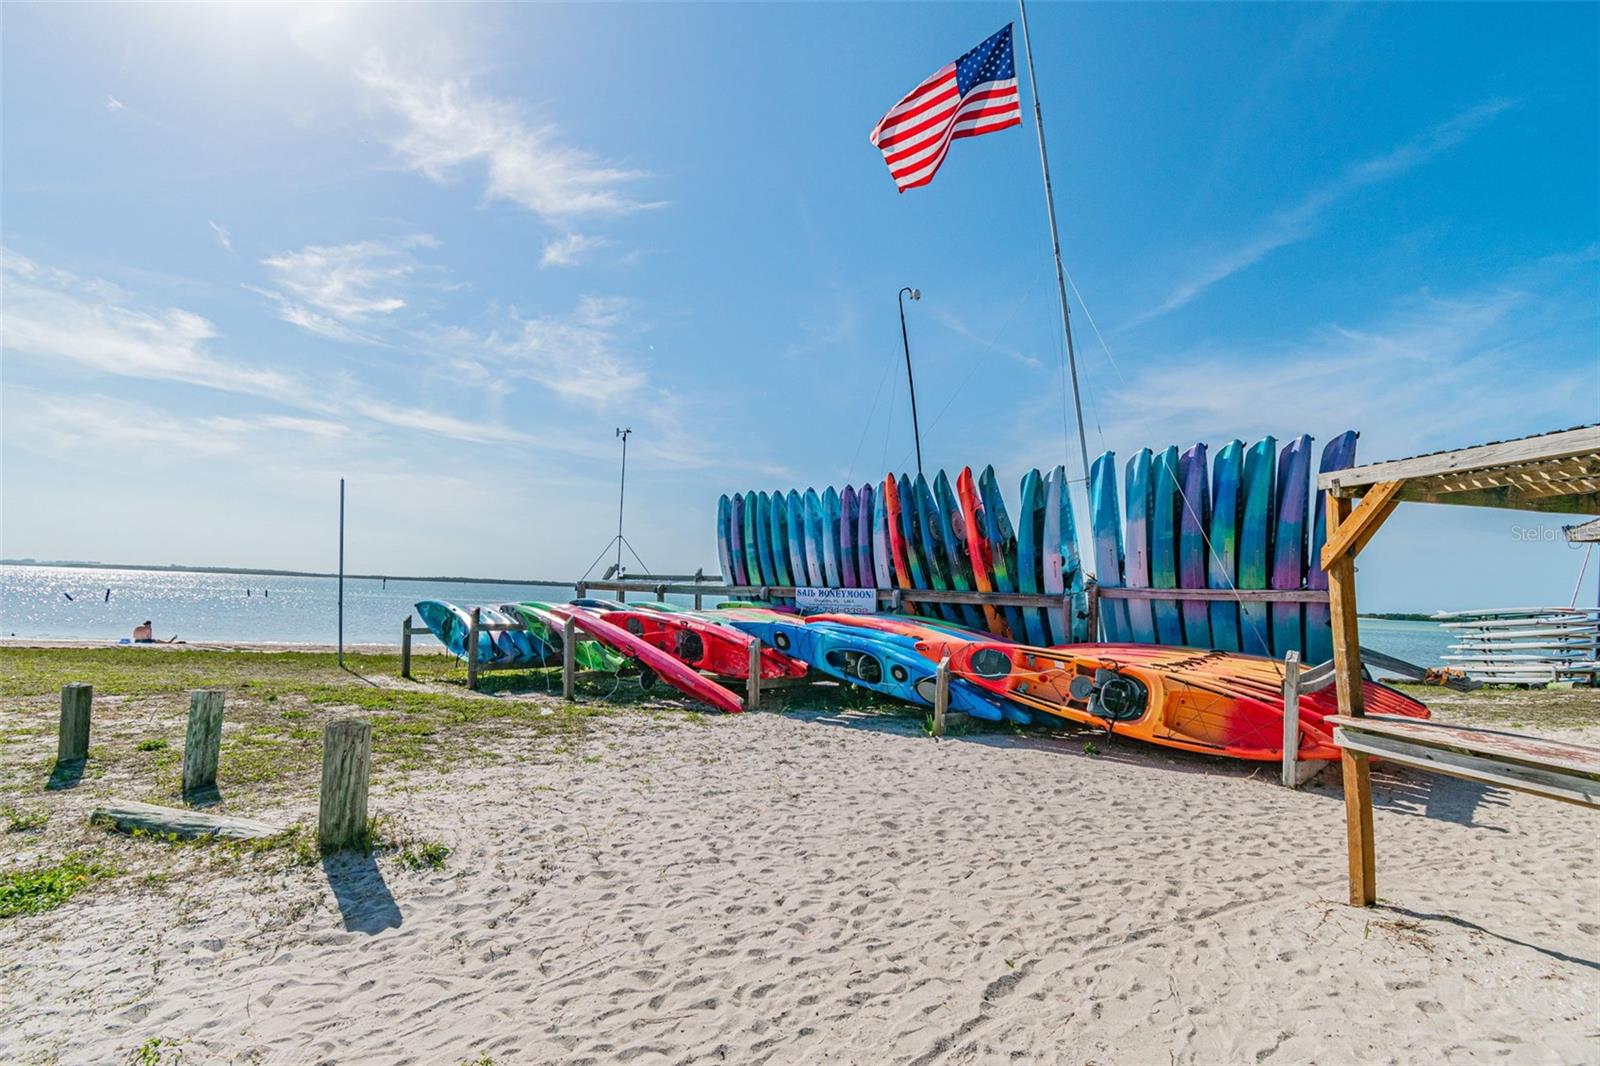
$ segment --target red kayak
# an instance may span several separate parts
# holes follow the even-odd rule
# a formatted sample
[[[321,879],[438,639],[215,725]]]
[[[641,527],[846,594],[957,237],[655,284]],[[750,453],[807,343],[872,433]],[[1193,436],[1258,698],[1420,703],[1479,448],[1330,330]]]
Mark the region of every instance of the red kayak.
[[[550,612],[560,618],[570,617],[576,627],[603,644],[648,668],[669,685],[689,696],[727,713],[741,713],[744,709],[743,702],[726,688],[703,676],[680,661],[625,629],[585,609],[551,607]]]
[[[719,625],[697,617],[640,610],[612,610],[600,617],[692,668],[731,678],[748,678],[750,648],[760,642],[732,626]],[[804,676],[808,668],[806,664],[770,648],[762,648],[760,677],[767,679]]]

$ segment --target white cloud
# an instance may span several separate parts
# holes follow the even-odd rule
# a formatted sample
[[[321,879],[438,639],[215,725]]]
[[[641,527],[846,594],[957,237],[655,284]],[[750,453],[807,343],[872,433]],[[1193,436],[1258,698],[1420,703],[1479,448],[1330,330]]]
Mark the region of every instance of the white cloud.
[[[280,317],[296,326],[333,339],[352,342],[377,343],[377,339],[361,328],[407,307],[401,294],[419,268],[407,249],[414,246],[435,247],[437,242],[424,234],[394,244],[373,240],[334,246],[307,246],[297,251],[281,253],[263,260],[278,288],[264,292],[278,303]]]
[[[208,225],[212,232],[215,240],[222,249],[230,252],[234,250],[230,232],[226,227],[215,221],[208,221]]]
[[[480,164],[486,169],[486,197],[513,202],[546,219],[562,219],[576,216],[621,214],[646,207],[620,190],[645,175],[638,172],[604,165],[588,152],[562,144],[559,130],[553,124],[531,125],[511,103],[475,93],[464,80],[409,77],[391,70],[378,55],[357,70],[357,76],[391,110],[404,119],[405,129],[391,144],[403,163],[441,185],[466,164]]]
[[[372,398],[356,383],[309,382],[298,376],[228,360],[208,350],[220,334],[207,319],[181,308],[142,308],[117,287],[37,263],[8,251],[0,255],[0,278],[5,292],[5,314],[0,317],[0,352],[58,364],[62,362],[121,377],[182,383],[266,399],[322,418],[316,430],[303,420],[280,421],[279,428],[295,427],[327,436],[329,422],[355,414],[372,422],[474,442],[526,442],[528,435],[494,423],[459,418],[428,409],[402,406]]]
[[[1300,242],[1315,233],[1325,212],[1360,190],[1403,174],[1427,162],[1465,140],[1476,129],[1514,105],[1509,101],[1497,100],[1466,110],[1382,156],[1350,165],[1336,181],[1311,191],[1294,205],[1274,216],[1260,232],[1236,247],[1221,252],[1189,278],[1175,287],[1160,304],[1134,317],[1128,325],[1137,325],[1184,307],[1214,285],[1262,260],[1276,250]]]
[[[5,283],[6,313],[0,321],[0,347],[9,352],[49,360],[65,360],[118,376],[175,381],[284,400],[297,394],[297,385],[291,378],[279,372],[227,362],[211,355],[205,348],[218,334],[211,321],[179,308],[148,310],[130,306],[123,294],[102,282],[82,281],[69,273],[43,266],[8,251],[0,261]]]
[[[540,262],[542,267],[564,267],[576,265],[591,252],[607,243],[602,239],[577,233],[572,233],[548,242],[543,251]]]
[[[126,106],[118,99],[112,95],[108,94],[106,101],[106,109],[113,112],[121,110]]]
[[[628,326],[626,302],[619,298],[583,297],[571,312],[525,318],[513,312],[511,328],[482,337],[458,329],[445,335],[456,349],[468,352],[487,350],[495,354],[498,369],[536,382],[564,397],[600,404],[637,392],[646,382],[647,374],[620,352]]]

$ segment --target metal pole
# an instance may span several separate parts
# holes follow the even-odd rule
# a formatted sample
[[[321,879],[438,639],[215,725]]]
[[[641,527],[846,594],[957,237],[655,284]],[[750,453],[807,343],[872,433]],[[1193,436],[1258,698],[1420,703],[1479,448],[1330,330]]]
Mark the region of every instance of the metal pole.
[[[631,428],[617,428],[616,435],[622,439],[622,458],[621,475],[619,487],[619,509],[618,528],[616,540],[616,573],[621,576],[621,556],[623,544],[623,506],[625,495],[626,455],[627,438],[632,432]]]
[[[1086,493],[1090,467],[1089,462],[1067,294],[1052,187],[1048,163],[1043,123],[1024,0],[1018,0],[1038,138],[1051,239],[1057,277],[1062,324],[1066,339],[1068,362],[1078,426],[1083,475]]]
[[[341,477],[339,491],[339,567],[338,590],[338,665],[343,668],[344,662],[343,622],[344,588],[345,480]]]
[[[923,472],[920,445],[920,432],[918,421],[914,383],[904,307],[904,295],[910,292],[914,300],[920,299],[920,291],[910,287],[902,287],[897,295],[897,302],[899,306],[904,351],[907,371],[918,473],[920,478]]]

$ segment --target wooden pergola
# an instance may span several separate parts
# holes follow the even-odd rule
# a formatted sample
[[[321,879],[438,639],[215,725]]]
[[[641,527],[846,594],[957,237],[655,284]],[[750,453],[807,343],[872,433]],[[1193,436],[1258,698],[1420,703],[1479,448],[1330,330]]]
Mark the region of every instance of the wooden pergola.
[[[1600,750],[1573,745],[1558,745],[1532,738],[1407,720],[1368,718],[1364,712],[1355,591],[1355,559],[1401,502],[1442,503],[1583,515],[1600,515],[1600,426],[1596,424],[1512,440],[1367,465],[1321,474],[1317,486],[1327,493],[1327,537],[1320,560],[1328,576],[1339,718],[1334,718],[1340,747],[1346,805],[1351,904],[1366,907],[1377,900],[1369,759],[1373,753],[1401,763],[1587,805],[1600,806]]]

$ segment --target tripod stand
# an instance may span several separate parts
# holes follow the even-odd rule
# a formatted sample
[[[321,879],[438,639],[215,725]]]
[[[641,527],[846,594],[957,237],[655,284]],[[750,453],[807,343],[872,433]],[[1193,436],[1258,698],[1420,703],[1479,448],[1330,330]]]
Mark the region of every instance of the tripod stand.
[[[585,572],[582,578],[587,578],[592,570],[614,546],[616,553],[615,561],[602,575],[603,580],[622,573],[622,551],[624,546],[647,574],[649,569],[623,534],[623,521],[625,493],[627,438],[634,431],[630,428],[616,428],[615,435],[622,440],[622,454],[621,475],[619,489],[619,511],[617,532]]]

